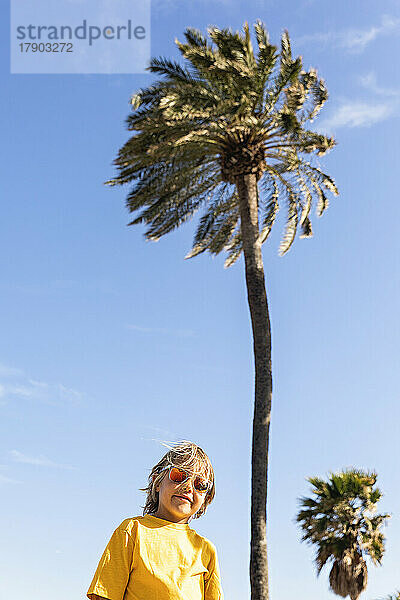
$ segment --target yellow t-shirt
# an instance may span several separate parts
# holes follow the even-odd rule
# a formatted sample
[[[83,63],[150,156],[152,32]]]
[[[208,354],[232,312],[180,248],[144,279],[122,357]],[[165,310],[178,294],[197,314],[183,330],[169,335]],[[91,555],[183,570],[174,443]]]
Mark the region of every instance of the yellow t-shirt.
[[[212,543],[185,524],[174,523],[151,515],[145,515],[124,520],[114,532],[102,556],[87,594],[95,594],[111,600],[223,600],[216,549]]]

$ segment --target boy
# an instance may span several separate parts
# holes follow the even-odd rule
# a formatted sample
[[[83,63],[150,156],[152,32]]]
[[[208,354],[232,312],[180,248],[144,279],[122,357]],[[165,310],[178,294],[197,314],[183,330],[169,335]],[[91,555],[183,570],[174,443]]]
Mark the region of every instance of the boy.
[[[183,441],[173,446],[151,470],[148,486],[144,490],[147,495],[142,517],[136,517],[124,520],[114,532],[103,554],[87,594],[89,600],[223,600],[216,549],[210,541],[196,533],[188,524],[192,518],[198,518],[205,513],[215,494],[214,474],[210,459],[200,447],[191,442]]]

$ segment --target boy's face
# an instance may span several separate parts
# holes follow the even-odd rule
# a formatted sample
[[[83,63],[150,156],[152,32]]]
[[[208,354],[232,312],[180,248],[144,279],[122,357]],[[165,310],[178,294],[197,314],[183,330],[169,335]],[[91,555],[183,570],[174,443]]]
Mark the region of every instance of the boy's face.
[[[193,482],[196,475],[192,476],[186,481],[182,483],[176,483],[170,480],[167,470],[162,481],[157,485],[156,489],[159,493],[159,498],[158,509],[155,516],[177,523],[187,523],[190,517],[194,515],[202,506],[206,497],[206,493],[202,494],[194,488]]]

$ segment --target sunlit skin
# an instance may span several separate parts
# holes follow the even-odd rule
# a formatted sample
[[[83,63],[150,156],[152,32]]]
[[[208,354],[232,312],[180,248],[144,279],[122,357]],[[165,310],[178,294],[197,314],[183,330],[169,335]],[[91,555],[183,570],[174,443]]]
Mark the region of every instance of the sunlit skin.
[[[192,476],[186,481],[182,483],[175,483],[169,479],[167,472],[161,482],[157,485],[156,490],[159,494],[158,510],[153,515],[159,518],[176,523],[188,523],[188,521],[201,507],[205,500],[206,494],[199,493],[194,487],[193,482],[196,475]]]

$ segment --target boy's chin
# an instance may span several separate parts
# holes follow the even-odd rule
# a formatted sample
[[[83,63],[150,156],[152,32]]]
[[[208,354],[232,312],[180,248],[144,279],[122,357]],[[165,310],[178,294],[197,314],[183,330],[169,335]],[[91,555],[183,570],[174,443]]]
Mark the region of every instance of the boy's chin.
[[[191,515],[192,513],[191,507],[189,506],[180,506],[175,508],[175,513],[186,517]]]
[[[182,518],[190,517],[193,513],[192,507],[188,504],[181,504],[183,505],[174,506],[172,512],[176,515]]]

